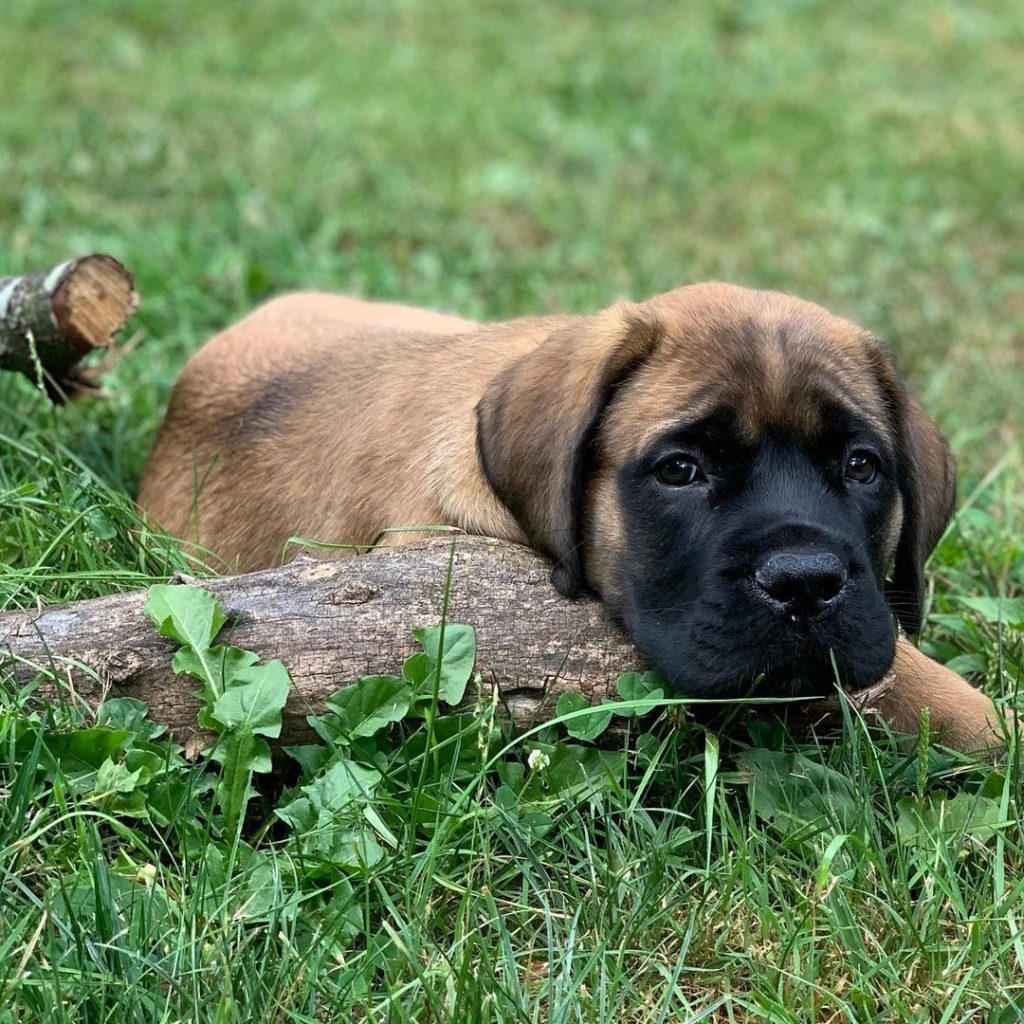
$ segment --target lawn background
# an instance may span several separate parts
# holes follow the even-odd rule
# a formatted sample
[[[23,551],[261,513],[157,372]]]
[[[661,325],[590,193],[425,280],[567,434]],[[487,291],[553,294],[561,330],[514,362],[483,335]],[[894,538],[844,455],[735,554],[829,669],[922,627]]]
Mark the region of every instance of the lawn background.
[[[134,538],[130,500],[177,369],[205,336],[271,294],[298,287],[323,287],[487,317],[598,308],[618,297],[642,298],[686,281],[716,278],[795,292],[851,317],[882,335],[961,459],[961,513],[932,562],[934,598],[924,646],[998,695],[1015,690],[1021,667],[1021,633],[997,621],[1011,606],[962,601],[1022,594],[1024,476],[1018,442],[1024,419],[1024,6],[1001,3],[647,2],[634,5],[472,2],[51,3],[15,1],[0,8],[0,275],[41,268],[86,251],[109,251],[134,270],[142,297],[131,351],[106,378],[109,398],[52,411],[24,380],[0,380],[0,608],[90,596],[164,577],[181,559],[163,540]],[[1007,1004],[1024,980],[1024,951],[1013,914],[1023,859],[1017,773],[971,769],[933,753],[923,777],[894,750],[878,755],[858,741],[808,756],[831,764],[855,791],[863,815],[854,822],[808,816],[800,828],[755,813],[744,775],[731,761],[704,798],[709,749],[702,732],[686,726],[678,749],[597,801],[565,799],[557,838],[538,844],[487,815],[487,771],[479,770],[479,821],[451,848],[414,833],[364,888],[364,939],[302,948],[249,921],[182,913],[166,946],[132,936],[143,965],[131,981],[50,922],[32,939],[54,878],[96,858],[114,864],[120,843],[105,832],[90,847],[73,806],[57,814],[50,779],[0,848],[7,939],[0,1019],[124,1019],[134,990],[165,991],[168,976],[191,979],[160,1012],[166,1020],[223,1017],[312,1020],[353,998],[369,1020],[671,1020],[706,1011],[723,1020],[965,1020]],[[924,860],[904,855],[896,808],[905,785],[943,807],[943,792],[997,794],[1004,826],[967,842],[937,832]],[[393,959],[347,990],[329,964],[366,960],[366,935],[388,935],[401,934]],[[856,834],[868,854],[818,885],[823,855],[835,835]],[[160,867],[189,893],[198,862],[165,850]],[[28,848],[15,842],[27,820],[46,822]]]

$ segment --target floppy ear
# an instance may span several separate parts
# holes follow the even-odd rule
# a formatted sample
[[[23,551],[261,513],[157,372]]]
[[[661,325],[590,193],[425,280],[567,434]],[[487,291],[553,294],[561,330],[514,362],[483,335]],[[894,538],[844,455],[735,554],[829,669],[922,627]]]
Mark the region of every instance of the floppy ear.
[[[589,451],[601,414],[614,388],[653,351],[660,327],[644,319],[634,305],[618,304],[596,316],[576,318],[559,327],[534,350],[519,358],[490,382],[477,406],[477,446],[484,472],[493,490],[524,530],[531,545],[555,560],[551,582],[566,596],[576,596],[586,582],[581,557],[580,515],[586,480]]]
[[[895,555],[891,582],[887,592],[901,626],[907,634],[915,634],[921,626],[924,590],[924,564],[941,537],[952,515],[955,497],[955,465],[949,449],[932,420],[919,404],[902,393],[900,402],[902,423],[898,433],[900,448],[900,489],[903,505],[903,523]]]

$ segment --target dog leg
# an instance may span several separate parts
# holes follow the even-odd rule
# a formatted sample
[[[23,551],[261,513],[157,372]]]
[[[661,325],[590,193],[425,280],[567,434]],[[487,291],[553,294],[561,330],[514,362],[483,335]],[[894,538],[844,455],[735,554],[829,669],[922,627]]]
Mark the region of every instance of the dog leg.
[[[923,654],[907,638],[899,636],[890,684],[869,704],[894,731],[914,734],[919,730],[921,710],[927,707],[930,711],[930,731],[947,746],[969,752],[1004,749],[1006,737],[997,711],[991,699],[954,672]],[[1006,722],[1011,728],[1016,720],[1010,711],[1005,713]]]

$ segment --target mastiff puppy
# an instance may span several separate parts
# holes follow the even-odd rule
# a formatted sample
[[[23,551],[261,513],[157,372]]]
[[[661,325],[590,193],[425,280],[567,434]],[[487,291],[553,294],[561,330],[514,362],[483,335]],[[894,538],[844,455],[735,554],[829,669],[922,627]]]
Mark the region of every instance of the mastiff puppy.
[[[273,565],[290,535],[367,545],[389,526],[438,523],[530,545],[553,560],[553,586],[568,596],[591,588],[640,648],[685,695],[709,697],[820,695],[839,682],[850,692],[875,684],[895,665],[895,681],[877,704],[895,729],[912,732],[925,705],[949,744],[975,749],[995,742],[996,717],[990,700],[908,643],[921,621],[925,562],[950,517],[954,498],[954,464],[932,421],[907,394],[883,345],[868,332],[806,301],[723,284],[682,287],[639,304],[619,303],[595,315],[543,317],[486,325],[427,311],[315,293],[278,297],[219,335],[192,357],[178,382],[142,484],[139,504],[162,527],[216,555],[234,572]]]

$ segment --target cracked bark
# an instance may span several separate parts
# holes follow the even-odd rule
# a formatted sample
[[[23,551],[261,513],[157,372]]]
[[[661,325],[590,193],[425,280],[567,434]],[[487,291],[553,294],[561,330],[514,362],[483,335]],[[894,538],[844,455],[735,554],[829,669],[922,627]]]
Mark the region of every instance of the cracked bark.
[[[623,633],[607,619],[597,600],[566,600],[550,586],[550,563],[525,547],[489,539],[457,535],[334,560],[299,559],[283,567],[246,575],[193,582],[211,591],[231,618],[219,639],[257,652],[263,660],[280,659],[290,671],[294,686],[283,716],[281,743],[301,742],[311,734],[305,719],[331,693],[362,675],[400,672],[404,660],[415,650],[411,630],[440,622],[448,588],[448,622],[468,623],[477,631],[477,670],[487,694],[494,688],[515,726],[523,729],[552,716],[559,695],[566,689],[581,693],[594,703],[613,695],[620,674],[647,666]],[[169,668],[175,646],[159,636],[143,610],[145,591],[135,591],[73,604],[0,614],[0,673],[22,685],[36,680],[40,696],[55,700],[72,696],[94,707],[108,696],[134,696],[148,703],[152,719],[166,725],[177,740],[187,745],[195,741],[197,701],[189,693],[199,685],[189,677],[176,677]]]

